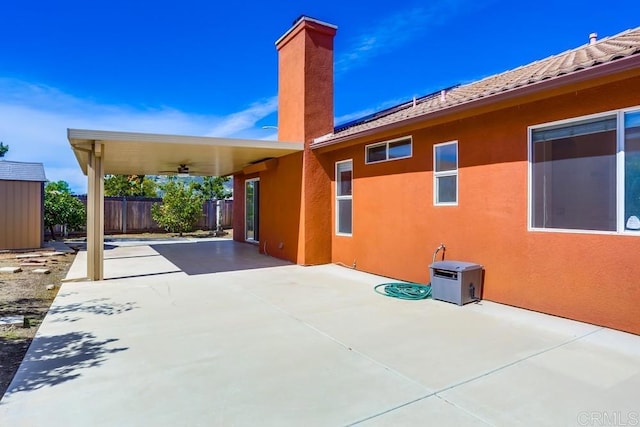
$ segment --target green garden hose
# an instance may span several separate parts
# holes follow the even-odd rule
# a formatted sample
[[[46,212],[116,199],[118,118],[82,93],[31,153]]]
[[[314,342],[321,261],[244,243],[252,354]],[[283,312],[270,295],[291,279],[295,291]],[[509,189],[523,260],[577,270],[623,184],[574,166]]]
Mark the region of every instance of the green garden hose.
[[[417,300],[429,298],[431,297],[431,285],[424,285],[413,283],[408,283],[400,282],[398,283],[385,283],[375,286],[374,289],[379,294],[391,297],[408,300]],[[384,292],[377,289],[384,286]]]

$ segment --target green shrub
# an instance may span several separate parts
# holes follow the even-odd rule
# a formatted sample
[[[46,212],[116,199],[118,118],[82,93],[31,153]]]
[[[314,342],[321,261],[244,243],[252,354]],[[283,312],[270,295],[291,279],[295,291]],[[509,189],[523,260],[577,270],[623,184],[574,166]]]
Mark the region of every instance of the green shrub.
[[[162,204],[157,203],[152,206],[151,210],[152,218],[157,222],[159,226],[170,232],[177,232],[181,237],[184,232],[192,231],[193,227],[203,214],[203,208],[204,198],[202,194],[194,188],[174,179],[172,179],[161,186],[164,193]]]

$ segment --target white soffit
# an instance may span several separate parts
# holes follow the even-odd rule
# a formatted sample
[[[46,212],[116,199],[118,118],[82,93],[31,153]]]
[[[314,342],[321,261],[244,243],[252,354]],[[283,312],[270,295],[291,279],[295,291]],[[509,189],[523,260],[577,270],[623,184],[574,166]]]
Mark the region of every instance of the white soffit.
[[[67,136],[82,171],[86,176],[89,153],[92,143],[98,142],[103,144],[103,162],[105,174],[130,174],[159,175],[177,171],[178,166],[183,165],[188,166],[190,175],[222,176],[241,171],[245,167],[265,159],[276,158],[302,151],[304,147],[303,143],[257,140],[188,136],[93,130],[67,129]]]

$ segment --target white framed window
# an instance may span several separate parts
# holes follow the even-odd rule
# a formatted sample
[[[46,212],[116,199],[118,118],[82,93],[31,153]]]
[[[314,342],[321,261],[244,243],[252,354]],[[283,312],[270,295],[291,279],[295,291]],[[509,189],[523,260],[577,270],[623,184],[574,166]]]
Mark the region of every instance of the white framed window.
[[[412,157],[412,137],[408,136],[388,141],[366,145],[365,148],[365,163],[368,164],[400,159],[408,158]]]
[[[454,206],[458,204],[458,141],[452,141],[434,145],[434,205],[447,205]]]
[[[337,235],[352,236],[352,219],[353,215],[352,210],[353,164],[352,159],[336,162],[336,208],[335,227]]]
[[[529,228],[537,230],[574,231],[605,233],[640,233],[640,109],[619,110],[557,122],[529,127]]]

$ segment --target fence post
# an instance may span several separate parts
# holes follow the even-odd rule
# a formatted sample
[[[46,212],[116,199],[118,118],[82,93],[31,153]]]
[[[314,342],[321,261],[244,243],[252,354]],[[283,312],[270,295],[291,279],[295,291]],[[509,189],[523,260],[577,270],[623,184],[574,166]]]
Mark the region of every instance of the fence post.
[[[215,211],[216,221],[216,228],[215,226],[216,232],[223,230],[222,229],[221,219],[222,211],[221,206],[221,202],[220,200],[216,200],[216,207]]]
[[[127,197],[123,195],[122,212],[122,216],[121,214],[122,220],[122,233],[125,234],[127,233]]]
[[[207,212],[207,226],[208,230],[212,230],[212,215],[213,201],[212,199],[208,199],[207,202],[208,207]]]

